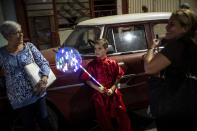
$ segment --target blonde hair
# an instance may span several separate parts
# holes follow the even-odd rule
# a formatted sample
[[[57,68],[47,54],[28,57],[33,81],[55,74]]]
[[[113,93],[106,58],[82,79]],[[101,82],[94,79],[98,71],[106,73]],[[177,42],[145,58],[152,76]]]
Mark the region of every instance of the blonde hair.
[[[103,38],[104,39],[99,39],[95,41],[95,46],[96,44],[101,45],[106,49],[108,48],[108,43],[109,45],[108,41],[109,40],[107,40]]]
[[[188,9],[181,9],[177,10],[173,12],[171,17],[175,18],[180,24],[183,27],[187,29],[187,31],[186,35],[190,37],[190,38],[194,38],[195,37],[195,33],[197,29],[197,14],[196,14],[192,11]]]

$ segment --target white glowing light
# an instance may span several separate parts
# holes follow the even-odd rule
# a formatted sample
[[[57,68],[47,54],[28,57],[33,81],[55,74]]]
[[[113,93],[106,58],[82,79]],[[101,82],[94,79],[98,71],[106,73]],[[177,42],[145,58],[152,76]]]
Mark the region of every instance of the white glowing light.
[[[130,33],[126,33],[124,36],[124,39],[127,41],[131,41],[136,38],[136,36]]]

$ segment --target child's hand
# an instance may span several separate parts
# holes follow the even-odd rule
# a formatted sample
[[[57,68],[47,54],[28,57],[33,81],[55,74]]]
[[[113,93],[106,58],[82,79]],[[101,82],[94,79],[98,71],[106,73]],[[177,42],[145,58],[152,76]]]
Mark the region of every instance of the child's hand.
[[[115,90],[116,90],[115,86],[113,86],[109,89],[108,90],[107,95],[111,95],[114,94]]]
[[[113,90],[112,89],[108,89],[107,95],[109,95],[109,96],[113,94]]]
[[[100,87],[98,90],[101,94],[105,93],[106,92],[105,89]]]

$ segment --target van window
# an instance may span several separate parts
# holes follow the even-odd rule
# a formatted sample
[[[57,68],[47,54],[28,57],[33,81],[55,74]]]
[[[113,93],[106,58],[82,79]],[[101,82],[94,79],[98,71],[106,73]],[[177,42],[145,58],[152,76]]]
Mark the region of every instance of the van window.
[[[153,26],[153,30],[155,36],[156,34],[160,37],[164,37],[166,33],[166,29],[167,23],[160,23],[158,24],[154,24]]]
[[[90,54],[94,53],[94,41],[98,39],[100,36],[100,30],[99,28],[91,27],[86,27],[88,28],[83,27],[81,28],[76,28],[71,34],[64,43],[63,46],[68,46],[73,47],[79,51],[79,53],[86,54]]]
[[[122,52],[133,51],[147,49],[147,43],[146,39],[145,30],[143,25],[135,25],[133,26],[127,26],[117,27],[109,28],[107,34],[107,38],[110,43],[113,43],[113,46],[116,52]]]

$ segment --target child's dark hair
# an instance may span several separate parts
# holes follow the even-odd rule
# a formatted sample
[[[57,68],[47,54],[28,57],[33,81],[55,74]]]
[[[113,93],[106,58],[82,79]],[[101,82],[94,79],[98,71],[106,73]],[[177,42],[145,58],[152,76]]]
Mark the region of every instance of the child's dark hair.
[[[108,41],[109,40],[107,40],[103,38],[104,39],[99,39],[95,41],[95,46],[97,44],[102,45],[106,50],[108,47],[108,43],[109,45]]]

